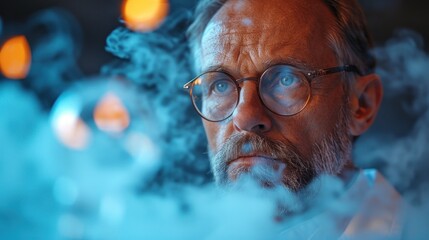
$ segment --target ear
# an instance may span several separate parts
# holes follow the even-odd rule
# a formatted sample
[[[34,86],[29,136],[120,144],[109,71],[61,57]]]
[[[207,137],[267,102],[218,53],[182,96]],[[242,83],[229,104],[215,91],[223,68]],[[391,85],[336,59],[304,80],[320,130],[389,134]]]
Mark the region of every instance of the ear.
[[[351,112],[350,133],[354,136],[358,136],[364,133],[372,124],[378,111],[380,106],[383,93],[383,89],[382,84],[380,78],[377,74],[369,74],[369,75],[358,77],[352,86],[350,95]]]

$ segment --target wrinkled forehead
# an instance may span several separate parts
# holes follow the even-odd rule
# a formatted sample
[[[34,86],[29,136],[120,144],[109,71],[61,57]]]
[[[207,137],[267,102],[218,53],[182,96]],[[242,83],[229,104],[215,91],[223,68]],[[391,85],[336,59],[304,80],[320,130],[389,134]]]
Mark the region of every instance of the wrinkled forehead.
[[[263,0],[265,1],[257,0],[228,0],[213,17],[212,20],[219,21],[226,20],[224,21],[235,23],[251,23],[247,20],[259,20],[256,23],[273,19],[287,19],[292,16],[297,18],[300,14],[302,18],[305,18],[304,12],[311,11],[313,4],[309,4],[308,1],[296,0]],[[319,4],[315,4],[319,6],[322,4],[317,0],[312,1]]]
[[[210,21],[206,27],[204,35],[212,34],[229,33],[246,30],[251,30],[256,28],[264,30],[273,30],[280,29],[284,27],[295,28],[306,28],[310,27],[317,28],[330,21],[333,21],[333,17],[325,4],[320,0],[307,1],[299,0],[229,0],[220,8]]]
[[[320,0],[307,1],[297,0],[229,0],[218,11],[209,22],[204,31],[201,40],[201,53],[205,56],[205,60],[212,55],[221,56],[223,51],[234,50],[228,49],[239,45],[242,50],[259,48],[265,51],[273,50],[272,46],[276,47],[283,46],[295,46],[305,48],[315,47],[315,44],[323,45],[320,40],[325,39],[330,25],[334,21],[334,17],[331,13],[326,5]],[[200,64],[205,65],[201,61]]]
[[[206,27],[204,32],[202,41],[211,40],[211,37],[216,37],[222,35],[247,32],[251,32],[256,29],[270,30],[274,30],[277,28],[276,24],[282,24],[287,17],[285,12],[281,11],[277,6],[279,1],[270,1],[234,0],[228,0],[213,17]],[[278,20],[275,25],[270,20],[274,19]]]

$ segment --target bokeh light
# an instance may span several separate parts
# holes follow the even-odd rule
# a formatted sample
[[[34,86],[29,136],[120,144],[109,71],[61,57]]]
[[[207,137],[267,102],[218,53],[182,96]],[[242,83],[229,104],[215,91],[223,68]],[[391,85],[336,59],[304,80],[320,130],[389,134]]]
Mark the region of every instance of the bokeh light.
[[[5,42],[1,48],[0,53],[0,70],[3,75],[7,78],[12,79],[22,79],[26,77],[29,71],[31,63],[31,50],[28,42],[25,36],[20,35],[11,38]]]
[[[169,4],[168,0],[125,0],[123,4],[122,14],[125,21],[127,27],[135,31],[140,31],[144,32],[153,30],[157,28],[164,20],[168,13],[169,8]]]
[[[51,124],[55,134],[60,141],[61,142],[68,147],[74,149],[82,149],[86,147],[88,143],[91,134],[90,130],[84,121],[80,117],[80,112],[82,107],[80,101],[75,95],[65,94],[59,98],[54,106],[52,111]]]
[[[147,111],[144,104],[145,100],[140,94],[137,89],[118,78],[105,77],[84,79],[78,82],[58,97],[51,112],[51,126],[56,136],[60,142],[71,149],[80,150],[84,149],[90,145],[96,144],[95,142],[105,138],[118,140],[123,139],[127,139],[127,136],[134,136],[133,133],[141,131],[148,124],[150,117],[146,115]],[[129,152],[133,157],[137,157],[141,153],[136,153],[133,147],[125,146],[125,152]],[[142,141],[145,145],[149,146],[152,141]],[[154,155],[149,147],[147,155]],[[137,122],[132,120],[137,118]]]
[[[97,105],[94,111],[94,120],[97,126],[100,130],[112,133],[116,133],[121,132],[128,127],[130,121],[129,114],[125,107],[123,106],[122,102],[114,93],[108,92],[103,97]]]

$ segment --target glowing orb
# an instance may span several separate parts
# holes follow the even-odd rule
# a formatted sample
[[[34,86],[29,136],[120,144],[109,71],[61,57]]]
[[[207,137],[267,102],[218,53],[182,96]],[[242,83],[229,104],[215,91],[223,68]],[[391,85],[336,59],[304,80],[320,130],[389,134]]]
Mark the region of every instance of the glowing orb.
[[[94,111],[94,120],[98,128],[103,131],[114,133],[122,132],[123,130],[127,128],[130,122],[130,118],[128,113],[126,109],[123,105],[121,101],[114,93],[108,92],[100,101],[97,105]]]
[[[69,94],[60,97],[57,101],[53,108],[51,121],[53,129],[57,137],[62,143],[70,148],[79,150],[85,148],[88,143],[90,135],[90,130],[83,120],[79,116],[81,109],[81,105],[79,99]]]
[[[12,38],[6,41],[3,45],[0,51],[0,70],[5,77],[11,79],[22,79],[26,77],[30,68],[31,60],[31,52],[29,44],[27,40],[24,36],[20,35]]]
[[[168,13],[169,5],[168,0],[124,0],[123,9],[123,16],[127,27],[133,30],[138,31],[150,31],[156,29],[164,20]]]
[[[51,126],[56,136],[62,144],[72,149],[78,150],[93,149],[99,143],[104,141],[103,139],[109,139],[105,142],[116,141],[121,142],[132,132],[147,129],[146,124],[149,124],[151,117],[146,113],[149,113],[149,105],[144,105],[145,98],[136,87],[121,79],[113,78],[98,77],[75,82],[75,84],[66,91],[56,100],[51,113]],[[145,121],[132,121],[132,119],[145,117]]]

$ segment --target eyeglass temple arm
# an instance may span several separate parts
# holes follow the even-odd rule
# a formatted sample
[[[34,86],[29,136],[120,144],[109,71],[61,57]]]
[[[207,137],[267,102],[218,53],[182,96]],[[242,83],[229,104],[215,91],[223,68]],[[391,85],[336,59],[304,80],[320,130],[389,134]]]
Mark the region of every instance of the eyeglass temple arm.
[[[354,72],[361,76],[363,75],[361,71],[354,65],[345,65],[343,66],[335,67],[319,70],[309,73],[308,75],[312,77],[322,76],[324,75],[336,73],[341,72]]]
[[[198,78],[195,78],[190,81],[184,84],[183,88],[185,89],[189,89],[191,84]]]

